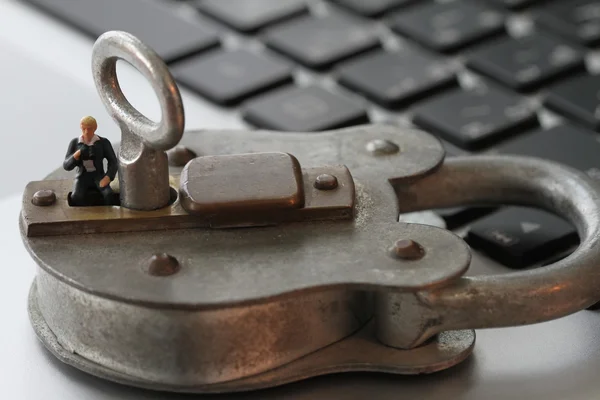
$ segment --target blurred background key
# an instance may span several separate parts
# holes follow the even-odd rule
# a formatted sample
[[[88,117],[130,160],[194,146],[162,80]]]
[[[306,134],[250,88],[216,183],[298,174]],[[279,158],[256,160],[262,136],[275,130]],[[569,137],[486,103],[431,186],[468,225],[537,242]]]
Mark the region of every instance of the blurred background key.
[[[66,21],[81,30],[96,37],[107,31],[114,30],[123,30],[133,34],[150,46],[168,63],[202,51],[219,46],[219,40],[215,34],[206,30],[200,22],[180,16],[167,3],[144,0],[46,0],[28,0],[28,2],[36,5]]]
[[[509,9],[517,10],[525,8],[534,5],[541,4],[550,0],[486,0],[491,3],[500,5]],[[566,0],[569,1],[571,0]]]
[[[584,70],[584,53],[560,39],[549,36],[537,34],[532,34],[518,38],[508,38],[476,51],[469,57],[468,66],[483,74],[492,78],[518,91],[530,91],[538,88],[545,83],[555,80],[575,71]]]
[[[176,64],[172,69],[175,77],[183,84],[191,88],[214,102],[225,105],[232,105],[252,96],[292,81],[291,68],[288,64],[263,54],[255,54],[246,50],[235,50],[233,51],[225,51],[200,57],[193,57]]]
[[[441,60],[417,50],[407,48],[392,53],[382,51],[368,54],[358,59],[342,65],[338,72],[339,82],[344,85],[366,96],[385,107],[391,108],[409,104],[414,101],[458,84],[455,74],[449,71]]]
[[[456,2],[434,3],[425,2],[421,5],[412,7],[405,11],[401,11],[393,20],[391,27],[400,34],[405,35],[436,51],[445,52],[452,52],[491,37],[499,35],[505,32],[505,20],[503,15],[498,11],[477,2],[463,1]]]
[[[546,7],[541,8],[537,16],[537,22],[545,28],[584,45],[593,46],[600,43],[600,1],[594,0],[569,0],[550,3]]]
[[[417,2],[419,0],[333,0],[338,4],[367,17],[377,17],[396,8]]]
[[[471,91],[458,90],[439,96],[416,107],[413,121],[417,125],[437,135],[463,149],[470,150],[478,150],[539,125],[535,112],[526,105],[523,98],[492,87],[482,87]]]
[[[343,60],[380,46],[379,39],[371,28],[354,18],[338,14],[322,17],[306,17],[270,29],[266,32],[265,41],[269,47],[286,55],[310,68],[323,69]]]
[[[233,28],[243,32],[253,32],[271,24],[283,21],[290,18],[307,13],[306,0],[205,0],[198,0],[192,3],[196,7],[201,11],[224,23]]]
[[[559,113],[571,118],[583,124],[592,129],[600,130],[600,76],[584,74],[561,82],[549,88],[545,101],[545,105]]]
[[[300,88],[288,88],[264,95],[247,102],[243,108],[242,112],[246,121],[260,128],[288,131],[305,132],[320,131],[344,127],[368,122],[368,117],[365,109],[354,101],[340,95],[329,92],[317,86]]]

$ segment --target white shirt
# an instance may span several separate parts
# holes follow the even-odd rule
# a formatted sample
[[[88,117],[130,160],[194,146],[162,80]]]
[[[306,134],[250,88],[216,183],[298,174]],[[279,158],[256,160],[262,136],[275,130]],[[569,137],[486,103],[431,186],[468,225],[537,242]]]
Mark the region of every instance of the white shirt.
[[[83,160],[83,165],[87,173],[88,172],[92,172],[96,171],[93,160]],[[89,142],[85,141],[85,140],[82,134],[79,138],[79,143],[83,143],[89,146],[91,146],[100,139],[95,133],[92,138]]]

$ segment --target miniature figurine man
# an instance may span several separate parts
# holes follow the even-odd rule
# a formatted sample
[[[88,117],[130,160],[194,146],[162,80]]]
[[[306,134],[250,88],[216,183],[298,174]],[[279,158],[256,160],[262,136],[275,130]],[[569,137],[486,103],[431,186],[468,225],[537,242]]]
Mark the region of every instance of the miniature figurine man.
[[[77,170],[71,197],[71,206],[83,206],[90,205],[85,195],[91,190],[100,192],[106,205],[111,205],[113,193],[110,184],[117,172],[118,160],[109,140],[95,134],[97,123],[93,117],[87,116],[80,120],[81,136],[74,138],[69,144],[68,150],[62,167],[68,171],[73,170],[77,166]],[[107,159],[107,171],[104,170],[104,159]]]

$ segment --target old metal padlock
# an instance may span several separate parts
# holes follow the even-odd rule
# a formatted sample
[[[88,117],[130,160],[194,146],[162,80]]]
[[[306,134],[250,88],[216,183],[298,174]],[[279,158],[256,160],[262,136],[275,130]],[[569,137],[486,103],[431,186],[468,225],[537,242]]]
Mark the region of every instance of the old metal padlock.
[[[101,98],[123,133],[119,157],[120,206],[71,207],[68,202],[71,180],[60,168],[41,181],[30,183],[24,192],[20,225],[24,242],[40,268],[30,291],[29,310],[34,330],[48,349],[59,359],[89,373],[118,382],[152,389],[193,392],[221,392],[260,389],[327,373],[350,371],[373,371],[400,374],[430,373],[454,366],[468,357],[476,343],[473,329],[530,324],[567,315],[591,305],[600,298],[600,188],[581,172],[539,159],[503,156],[482,156],[445,160],[441,142],[424,132],[388,126],[364,126],[314,134],[207,130],[183,134],[183,108],[177,86],[160,58],[136,38],[123,32],[109,32],[100,37],[94,46],[93,73]],[[545,268],[497,276],[465,277],[471,258],[469,247],[457,235],[437,227],[398,222],[398,213],[475,203],[520,204],[540,207],[562,215],[576,226],[582,242],[572,255]],[[162,121],[154,124],[128,104],[119,87],[114,66],[119,58],[130,62],[152,82],[161,103]],[[173,153],[170,167],[165,151],[178,144],[185,147],[183,153]],[[45,203],[31,201],[39,191],[53,193]]]

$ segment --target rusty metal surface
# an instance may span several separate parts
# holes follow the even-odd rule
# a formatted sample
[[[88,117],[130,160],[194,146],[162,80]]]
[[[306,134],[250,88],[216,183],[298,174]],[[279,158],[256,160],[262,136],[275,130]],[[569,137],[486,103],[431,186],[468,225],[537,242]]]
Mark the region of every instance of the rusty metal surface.
[[[94,362],[64,347],[58,340],[55,333],[47,324],[38,305],[37,285],[35,280],[30,291],[29,304],[29,315],[38,337],[50,352],[62,361],[77,368],[99,377],[120,383],[149,389],[181,392],[204,393],[215,393],[245,391],[277,386],[315,376],[342,372],[367,371],[410,375],[415,374],[431,373],[448,368],[465,360],[472,352],[475,341],[475,332],[470,330],[445,332],[421,347],[410,350],[399,350],[383,346],[375,340],[374,323],[366,324],[359,330],[336,343],[279,367],[247,377],[220,383],[183,385],[150,380],[147,376],[137,377]]]
[[[425,175],[437,167],[444,154],[438,141],[425,134],[383,126],[378,128],[378,135],[429,157],[422,159],[422,168],[405,164],[415,159],[395,160],[378,154],[380,168],[369,168],[356,164],[355,196],[343,197],[354,209],[354,219],[342,221],[312,221],[249,229],[185,229],[102,234],[25,237],[25,243],[39,265],[37,301],[46,324],[63,346],[97,366],[127,377],[129,381],[148,379],[159,385],[167,383],[179,389],[195,384],[193,391],[209,391],[219,382],[237,382],[217,390],[242,390],[278,384],[270,374],[244,386],[236,380],[260,376],[267,371],[284,366],[349,335],[361,326],[372,313],[371,302],[365,300],[365,289],[416,290],[444,285],[464,274],[470,262],[470,254],[465,243],[451,232],[430,226],[398,223],[396,197],[383,172],[391,162],[410,177]],[[315,206],[326,206],[354,181],[345,167],[305,168],[303,178],[306,201],[299,214]],[[426,365],[391,366],[387,372],[403,373],[429,372],[450,366],[464,358],[473,346],[471,342],[457,353],[448,354],[432,351]],[[421,260],[404,260],[393,257],[388,250],[398,241],[407,238],[418,241],[425,254]],[[205,145],[212,142],[231,143],[227,136],[237,136],[240,132],[191,135],[197,145],[186,145],[197,154],[206,154]],[[366,369],[386,371],[386,364],[354,364],[347,359],[338,366],[315,368],[311,375],[337,371]],[[360,149],[370,157],[363,141],[369,141],[373,132],[356,127],[336,132],[346,140],[360,140]],[[339,190],[321,190],[313,186],[316,178],[326,172],[338,178]],[[176,260],[178,268],[156,268],[156,273],[149,273],[148,263],[154,263],[157,253],[171,264]],[[271,147],[280,137],[282,148],[286,140],[277,133],[257,132],[264,137],[264,147]],[[280,377],[281,383],[310,375],[305,368]],[[331,154],[331,158],[339,162],[355,163],[360,156],[348,152],[347,159]],[[309,161],[315,152],[311,145],[300,157]],[[370,346],[383,352],[389,349],[372,339]],[[58,170],[48,178],[66,178],[63,170]],[[120,210],[121,217],[130,213],[153,214],[133,210]],[[326,142],[338,136],[331,134],[318,135]],[[182,337],[198,339],[179,343]],[[182,169],[172,168],[175,176]],[[129,226],[133,219],[122,221]],[[331,317],[318,317],[323,312]]]
[[[224,309],[206,310],[156,309],[112,300],[82,292],[40,270],[37,279],[37,302],[46,324],[59,339],[62,346],[91,361],[132,377],[149,379],[157,383],[185,386],[223,382],[260,373],[288,363],[350,335],[364,325],[372,315],[372,303],[367,293],[348,289],[316,292],[281,301]],[[179,274],[166,277],[150,277],[167,283],[176,279]]]
[[[242,139],[237,149],[231,147],[239,137],[248,137],[248,132],[220,131],[187,134],[187,146],[198,154],[272,150],[275,145],[281,146],[280,151],[286,151],[288,139],[312,145],[296,146],[296,156],[302,165],[321,164],[323,158],[314,148],[330,149],[329,158],[339,163],[352,165],[356,186],[355,218],[351,221],[306,222],[262,228],[223,230],[190,229],[155,232],[123,233],[26,238],[25,243],[39,265],[50,273],[85,291],[129,302],[187,307],[220,307],[243,302],[255,302],[308,289],[348,286],[358,288],[392,288],[414,290],[440,285],[461,275],[467,270],[471,255],[465,243],[453,233],[435,227],[397,223],[397,198],[387,180],[391,169],[408,176],[423,175],[438,165],[444,155],[440,143],[432,137],[417,131],[404,130],[388,126],[368,128],[360,127],[312,136],[298,134],[254,132],[258,139],[250,146]],[[139,264],[157,252],[172,254],[181,262],[181,271],[168,282],[153,279],[139,269]],[[389,249],[397,240],[410,238],[420,243],[426,249],[426,257],[415,261],[399,260],[389,256]],[[406,151],[392,156],[374,157],[367,152],[364,145],[375,137],[392,140]],[[336,191],[320,191],[311,186],[311,191],[321,196],[329,196]],[[63,171],[58,170],[51,178],[65,177]],[[351,152],[351,148],[358,148],[359,154]],[[98,267],[96,260],[102,260],[102,268]],[[227,147],[218,152],[214,150],[221,146]],[[331,142],[337,143],[334,148],[328,147]],[[421,169],[414,165],[420,159]],[[344,153],[335,154],[337,148]]]
[[[363,168],[350,153],[346,159],[332,153],[331,158],[354,166],[356,193],[355,218],[351,221],[308,222],[261,228],[224,230],[195,229],[139,233],[134,236],[127,233],[25,238],[25,243],[40,266],[58,281],[66,283],[78,291],[127,304],[158,307],[161,313],[168,309],[225,311],[236,306],[244,308],[253,304],[274,304],[326,290],[339,294],[347,290],[373,290],[376,295],[375,320],[377,339],[390,346],[404,349],[420,346],[438,332],[455,329],[526,324],[556,318],[582,309],[598,300],[597,289],[600,277],[596,272],[600,251],[600,202],[599,187],[583,174],[562,166],[535,159],[491,156],[449,160],[442,166],[418,173],[402,164],[403,151],[391,156],[377,156],[379,167]],[[508,275],[460,278],[470,263],[470,253],[463,241],[450,232],[434,227],[396,222],[397,212],[468,204],[473,202],[514,203],[544,207],[565,217],[577,226],[582,240],[580,247],[569,257],[544,269],[516,272]],[[182,268],[167,280],[148,275],[139,265],[156,252],[168,253],[179,260]],[[365,139],[380,129],[404,150],[403,140],[430,140],[426,134],[378,126],[371,131],[357,128],[336,132],[340,141],[354,139],[356,134],[367,132]],[[235,138],[248,133],[220,131],[188,136],[187,146],[195,152],[206,154],[212,139],[230,145],[236,140],[222,140],[229,135]],[[413,240],[423,249],[423,258],[415,260],[403,260],[391,256],[390,249],[400,240]],[[257,132],[259,139],[248,151],[281,150],[271,148],[281,134]],[[306,153],[296,150],[300,163],[309,164],[315,153],[307,148]],[[390,163],[397,163],[399,171],[410,171],[405,175],[384,174]],[[331,140],[326,133],[309,138],[314,142]],[[104,260],[101,269],[94,260]],[[61,170],[54,176],[64,176]]]
[[[140,232],[212,227],[217,228],[272,225],[287,222],[317,220],[348,220],[353,218],[355,190],[353,181],[349,171],[344,166],[327,166],[302,170],[303,176],[301,180],[304,207],[287,209],[254,209],[249,212],[235,213],[229,210],[219,213],[209,213],[199,216],[191,216],[182,207],[177,197],[177,191],[172,189],[173,198],[171,204],[158,210],[142,211],[119,207],[71,207],[66,200],[72,186],[71,180],[50,180],[30,182],[25,189],[22,206],[21,221],[26,236],[76,235],[97,233]],[[313,187],[312,183],[319,174],[332,173],[339,177],[340,190],[323,192]],[[56,193],[57,201],[43,211],[30,200],[37,192],[49,189]],[[170,175],[171,186],[179,187],[179,175]]]
[[[260,228],[223,230],[194,229],[138,233],[134,236],[127,233],[25,238],[25,243],[40,266],[57,280],[66,283],[78,291],[127,304],[158,307],[160,314],[166,309],[193,310],[222,310],[259,304],[272,304],[326,290],[339,294],[347,290],[373,290],[376,295],[375,320],[378,339],[389,346],[406,349],[420,346],[439,331],[479,327],[519,325],[556,318],[581,309],[596,302],[600,275],[595,272],[600,256],[600,202],[599,187],[583,174],[562,166],[535,159],[491,156],[448,160],[442,167],[423,157],[420,172],[414,164],[405,165],[403,158],[410,143],[415,144],[415,151],[431,151],[436,140],[423,133],[381,126],[368,129],[361,127],[313,136],[256,132],[258,140],[250,145],[240,138],[240,148],[231,148],[238,138],[248,137],[248,132],[214,131],[186,135],[186,146],[198,154],[253,151],[285,151],[288,136],[296,148],[295,153],[302,164],[322,163],[325,155],[314,151],[314,144],[329,151],[329,159],[352,166],[356,190],[355,217],[350,221],[307,222]],[[523,271],[501,276],[460,277],[469,266],[470,254],[464,242],[452,233],[435,227],[396,222],[397,213],[468,204],[473,202],[514,203],[544,207],[565,217],[578,227],[582,243],[573,255],[557,263],[539,270]],[[178,259],[182,268],[167,279],[150,276],[139,266],[156,252],[167,253]],[[401,240],[413,240],[424,250],[422,259],[405,260],[392,257],[389,250]],[[403,151],[390,155],[371,156],[364,145],[377,134],[396,143]],[[355,142],[357,154],[342,152],[352,146],[344,142]],[[320,194],[328,194],[310,185],[304,186]],[[65,177],[60,170],[50,177]],[[361,160],[362,154],[374,160],[368,162]],[[104,260],[100,269],[94,260]]]
[[[304,207],[304,186],[301,167],[297,159],[292,155],[285,153],[254,153],[244,154],[198,157],[187,164],[182,170],[179,189],[181,204],[188,213],[200,215],[224,213],[247,213]]]

